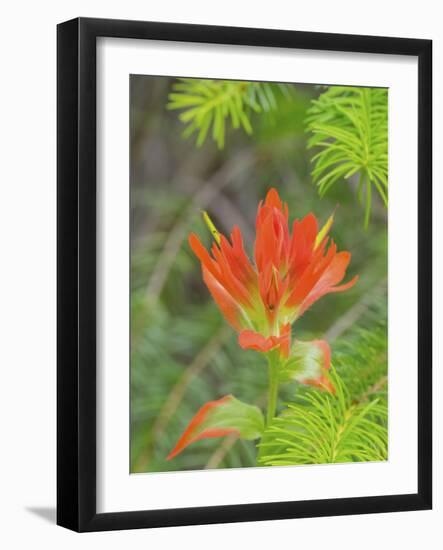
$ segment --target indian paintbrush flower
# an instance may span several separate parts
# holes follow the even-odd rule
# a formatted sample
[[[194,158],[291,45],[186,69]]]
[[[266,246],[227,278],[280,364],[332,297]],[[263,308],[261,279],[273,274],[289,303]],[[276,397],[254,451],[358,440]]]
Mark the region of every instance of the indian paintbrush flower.
[[[316,217],[311,213],[301,220],[294,220],[291,236],[289,230],[287,205],[281,201],[276,190],[270,189],[264,203],[259,204],[256,221],[255,264],[251,263],[245,252],[241,233],[237,225],[233,228],[230,242],[225,236],[218,233],[211,222],[212,232],[215,238],[210,255],[195,234],[190,235],[189,244],[201,263],[204,281],[215,301],[231,326],[239,332],[239,343],[241,347],[266,352],[278,346],[286,357],[289,351],[290,327],[313,303],[326,294],[346,290],[356,282],[357,276],[347,283],[340,285],[351,257],[350,252],[337,252],[335,244],[331,241],[329,248],[327,234],[332,223],[332,216],[319,233]]]
[[[195,233],[189,236],[189,245],[201,263],[203,280],[228,323],[239,333],[238,340],[241,349],[252,349],[265,354],[269,362],[270,383],[268,402],[268,422],[274,417],[279,383],[292,379],[324,389],[333,393],[334,389],[327,375],[330,364],[330,348],[326,341],[294,342],[291,347],[291,328],[294,322],[319,299],[329,293],[346,291],[356,283],[358,276],[341,285],[352,255],[346,251],[338,252],[335,243],[327,236],[334,220],[332,215],[320,231],[316,217],[311,212],[301,220],[295,219],[290,232],[287,205],[281,199],[273,187],[267,194],[265,201],[259,203],[256,219],[256,235],[253,263],[244,250],[242,234],[238,226],[234,226],[230,239],[219,233],[205,212],[204,216],[214,238],[210,252],[205,248]],[[236,404],[235,412],[239,402],[231,395],[203,406],[191,422],[168,458],[172,458],[186,446],[198,439],[223,435],[232,432],[244,436],[235,424],[235,417],[232,413],[232,399]],[[256,408],[241,403],[249,411]]]

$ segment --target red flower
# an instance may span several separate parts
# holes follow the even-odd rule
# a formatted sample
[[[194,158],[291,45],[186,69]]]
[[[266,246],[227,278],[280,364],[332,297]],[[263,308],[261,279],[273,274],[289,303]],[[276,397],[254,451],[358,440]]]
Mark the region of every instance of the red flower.
[[[294,221],[290,232],[288,222],[288,205],[282,202],[276,190],[271,188],[264,202],[259,204],[256,220],[256,238],[254,250],[255,262],[251,263],[244,249],[242,236],[238,226],[233,227],[230,242],[225,236],[218,234],[209,254],[195,234],[190,235],[189,242],[192,249],[201,262],[203,278],[212,296],[228,322],[239,332],[240,347],[266,352],[278,347],[281,355],[288,356],[290,343],[290,325],[315,302],[326,294],[346,290],[356,284],[357,276],[344,284],[340,284],[344,277],[352,255],[347,251],[337,252],[336,246],[327,234],[332,224],[332,217],[319,233],[316,217],[311,213],[302,219]]]
[[[330,348],[325,340],[316,340],[309,342],[295,341],[291,348],[291,324],[315,302],[328,293],[344,291],[354,285],[358,276],[341,285],[352,255],[348,251],[338,252],[335,245],[327,235],[332,223],[332,216],[319,232],[316,217],[311,213],[301,220],[295,220],[290,232],[288,222],[288,206],[280,200],[277,190],[271,188],[264,202],[259,204],[256,220],[255,262],[251,263],[244,249],[241,232],[237,226],[233,228],[230,241],[216,230],[206,214],[205,218],[215,239],[209,253],[194,233],[189,236],[190,246],[201,262],[203,280],[226,319],[239,333],[240,347],[268,354],[269,365],[268,422],[272,421],[276,410],[279,383],[295,380],[303,384],[309,384],[333,393],[335,389],[328,376],[331,362]],[[194,417],[167,458],[171,459],[192,443],[204,438],[218,437],[233,433],[245,439],[256,439],[262,436],[265,418],[257,407],[242,403],[230,395],[203,405]]]

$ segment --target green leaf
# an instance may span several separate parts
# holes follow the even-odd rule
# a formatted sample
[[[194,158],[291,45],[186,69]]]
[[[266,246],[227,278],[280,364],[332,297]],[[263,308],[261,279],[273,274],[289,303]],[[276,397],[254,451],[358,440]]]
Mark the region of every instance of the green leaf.
[[[360,402],[353,402],[344,383],[334,369],[331,375],[336,391],[335,397],[328,393],[315,391],[307,392],[300,397],[299,403],[291,403],[272,423],[265,431],[260,447],[258,463],[267,466],[284,465],[338,463],[368,461],[382,461],[387,459],[388,445],[387,418],[387,405],[378,399],[371,400],[365,399]]]
[[[172,459],[189,445],[195,442],[206,438],[221,437],[232,433],[243,439],[252,440],[259,438],[264,430],[264,418],[262,412],[258,407],[246,404],[238,400],[231,395],[228,395],[218,400],[207,403],[203,406],[191,420],[174,448],[170,453],[167,459]]]
[[[298,385],[295,397],[265,431],[260,447],[258,462],[263,465],[282,465],[311,464],[337,462],[386,460],[388,449],[387,359],[387,329],[386,312],[382,304],[386,298],[383,294],[380,303],[367,313],[372,320],[368,328],[355,327],[335,343],[333,352],[334,366],[330,376],[336,390],[335,395]]]
[[[166,107],[170,110],[182,110],[179,119],[188,126],[183,136],[187,137],[197,132],[197,146],[201,146],[209,134],[213,138],[219,149],[223,149],[225,142],[226,126],[229,121],[233,129],[242,128],[249,135],[253,133],[251,118],[251,113],[257,113],[268,112],[277,108],[276,92],[287,93],[287,85],[281,84],[235,81],[180,78],[173,86],[173,90],[169,95],[169,101]],[[212,124],[212,133],[208,132]]]
[[[318,185],[320,196],[324,196],[332,186],[341,181],[349,180],[354,174],[359,174],[358,195],[361,203],[362,189],[362,182],[366,182],[366,192],[364,224],[368,228],[372,203],[372,185],[376,190],[387,208],[388,164],[388,93],[386,89],[331,86],[313,101],[307,117],[307,131],[311,134],[307,146],[318,151],[310,158],[314,166],[312,173],[313,180]]]
[[[284,363],[279,370],[279,378],[280,382],[298,381],[298,382],[312,384],[333,391],[326,374],[330,367],[330,349],[328,343],[323,340],[315,340],[307,342],[296,340],[293,345],[288,359]]]

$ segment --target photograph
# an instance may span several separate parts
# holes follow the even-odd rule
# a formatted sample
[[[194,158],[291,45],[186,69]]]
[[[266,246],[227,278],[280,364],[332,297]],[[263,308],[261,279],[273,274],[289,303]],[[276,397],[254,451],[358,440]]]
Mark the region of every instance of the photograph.
[[[130,150],[130,474],[214,469],[300,466],[388,461],[388,190],[388,88],[303,83],[242,81],[130,74]]]

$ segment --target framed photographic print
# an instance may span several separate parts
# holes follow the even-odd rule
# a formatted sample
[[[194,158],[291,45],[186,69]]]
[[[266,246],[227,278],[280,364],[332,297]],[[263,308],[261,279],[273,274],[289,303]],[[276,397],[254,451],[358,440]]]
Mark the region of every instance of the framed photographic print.
[[[431,264],[431,41],[425,40],[80,18],[58,25],[58,524],[77,531],[89,531],[429,509],[432,501]]]

